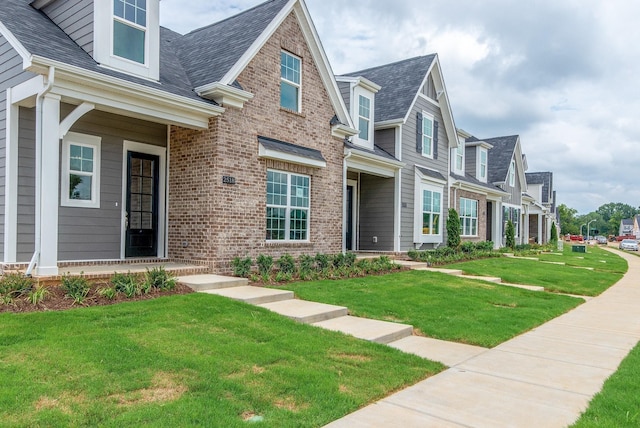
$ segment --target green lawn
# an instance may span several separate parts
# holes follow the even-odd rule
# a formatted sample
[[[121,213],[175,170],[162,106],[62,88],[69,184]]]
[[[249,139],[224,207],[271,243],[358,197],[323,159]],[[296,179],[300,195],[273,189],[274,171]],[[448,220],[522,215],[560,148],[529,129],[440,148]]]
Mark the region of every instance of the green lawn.
[[[238,427],[248,425],[244,420],[256,416],[265,418],[258,426],[321,426],[373,401],[440,371],[443,366],[381,345],[367,342],[292,321],[263,309],[204,294],[191,294],[109,306],[27,314],[0,314],[0,426],[211,426]]]
[[[636,427],[640,426],[640,345],[637,345],[623,361],[618,369],[605,383],[602,391],[593,398],[588,409],[572,427],[577,428],[586,428],[590,427],[607,428]]]
[[[499,258],[485,259],[446,265],[445,268],[462,269],[466,274],[492,276],[500,277],[504,281],[509,283],[544,286],[546,291],[591,296],[598,295],[622,278],[627,269],[627,265],[625,260],[614,254],[596,247],[589,247],[589,253],[571,253],[570,246],[564,250],[564,255],[547,255],[541,256],[541,260],[566,263],[566,265],[558,265],[531,260],[507,258]],[[591,266],[594,270],[582,269]]]
[[[440,273],[420,271],[407,271],[386,275],[335,281],[328,280],[288,284],[282,287],[294,291],[300,299],[347,306],[352,315],[411,324],[423,334],[430,337],[488,347],[492,347],[547,321],[581,304],[584,300],[548,293],[536,292],[450,276]]]

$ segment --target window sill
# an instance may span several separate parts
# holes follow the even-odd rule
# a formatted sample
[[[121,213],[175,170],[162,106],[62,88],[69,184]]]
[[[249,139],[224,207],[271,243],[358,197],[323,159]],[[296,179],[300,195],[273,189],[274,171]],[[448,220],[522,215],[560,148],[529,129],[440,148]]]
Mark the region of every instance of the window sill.
[[[280,107],[280,111],[294,115],[302,118],[306,118],[306,114],[305,116],[302,112],[300,112],[292,110],[282,107]]]

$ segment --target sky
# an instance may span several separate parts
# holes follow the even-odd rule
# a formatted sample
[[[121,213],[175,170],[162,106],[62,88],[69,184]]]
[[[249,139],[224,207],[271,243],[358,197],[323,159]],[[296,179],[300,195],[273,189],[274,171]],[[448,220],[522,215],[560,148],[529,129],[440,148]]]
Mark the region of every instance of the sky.
[[[586,214],[609,202],[620,202],[640,207],[640,187],[634,173],[640,169],[640,146],[640,24],[640,1],[634,0],[356,0],[305,0],[334,74],[342,74],[432,53],[438,53],[456,126],[481,139],[519,134],[530,172],[552,171],[559,203]],[[236,14],[263,2],[255,0],[161,0],[160,24],[182,34]]]

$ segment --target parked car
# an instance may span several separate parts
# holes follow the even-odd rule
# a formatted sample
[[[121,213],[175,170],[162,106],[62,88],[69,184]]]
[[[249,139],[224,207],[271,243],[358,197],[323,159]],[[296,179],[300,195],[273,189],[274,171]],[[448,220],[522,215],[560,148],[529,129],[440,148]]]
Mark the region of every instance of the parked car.
[[[624,239],[619,243],[619,248],[625,250],[638,251],[638,241],[633,239]]]
[[[602,244],[606,245],[607,243],[607,238],[603,236],[596,236],[596,240],[598,244]]]

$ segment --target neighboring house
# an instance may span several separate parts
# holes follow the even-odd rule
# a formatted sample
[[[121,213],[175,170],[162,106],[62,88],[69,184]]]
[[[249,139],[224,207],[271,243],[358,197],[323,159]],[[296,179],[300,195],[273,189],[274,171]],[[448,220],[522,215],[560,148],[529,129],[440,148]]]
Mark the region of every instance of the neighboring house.
[[[556,199],[556,193],[553,189],[553,172],[534,172],[532,173],[526,173],[527,188],[527,192],[524,198],[529,197],[529,241],[543,244],[549,241],[551,235],[551,229],[554,224],[558,226]]]
[[[640,215],[637,215],[633,217],[633,226],[631,234],[635,235],[636,239],[640,239]]]
[[[350,227],[356,237],[357,248],[384,251],[406,251],[413,248],[434,248],[446,243],[446,212],[449,205],[449,191],[448,186],[450,150],[458,146],[457,134],[437,54],[433,54],[346,74],[337,78],[346,102],[350,106],[354,121],[371,119],[365,106],[372,105],[374,128],[374,144],[366,147],[361,134],[354,139],[347,156],[369,156],[371,164],[363,167],[360,162],[351,162],[351,158],[346,158],[347,180],[356,196],[355,221]],[[362,97],[371,97],[371,103],[363,101]],[[373,166],[381,166],[377,171]]]
[[[526,159],[522,152],[520,139],[519,135],[514,135],[481,140],[493,147],[488,151],[489,157],[489,171],[488,182],[497,186],[508,194],[502,198],[501,232],[502,240],[501,245],[505,245],[506,224],[510,220],[514,223],[516,235],[516,243],[520,244],[528,242],[528,216],[524,209],[522,196],[527,190],[527,184],[525,174],[527,168]]]
[[[635,218],[634,216],[634,218],[624,219],[622,219],[620,224],[618,236],[620,236],[634,234]]]
[[[206,264],[215,270],[226,270],[233,256],[332,253],[343,250],[343,215],[344,139],[357,134],[303,0],[271,0],[221,22],[181,35],[159,26],[159,0],[136,1],[126,0],[3,0],[0,4],[0,205],[0,230],[3,242],[0,253],[5,265],[31,263],[41,275],[57,274],[62,263],[97,262],[141,258],[182,260]]]
[[[449,179],[451,207],[456,209],[460,217],[462,241],[480,242],[485,241],[492,241],[496,247],[500,247],[502,240],[501,231],[502,233],[501,221],[502,211],[501,206],[502,198],[508,196],[507,192],[488,182],[489,174],[489,150],[494,147],[487,142],[479,140],[463,130],[458,129],[459,146],[450,150],[451,170]]]

